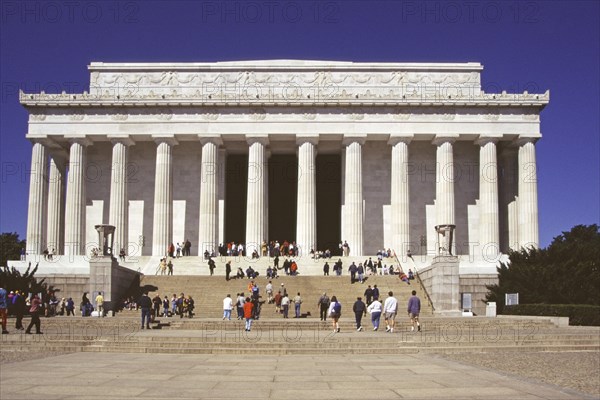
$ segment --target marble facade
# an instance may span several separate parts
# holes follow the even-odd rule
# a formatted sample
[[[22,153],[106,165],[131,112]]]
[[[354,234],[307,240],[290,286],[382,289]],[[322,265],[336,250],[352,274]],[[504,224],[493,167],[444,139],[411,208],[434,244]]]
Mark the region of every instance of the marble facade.
[[[485,93],[481,87],[482,66],[478,63],[363,63],[318,61],[271,60],[263,61],[200,63],[90,63],[90,92],[53,94],[20,93],[20,101],[30,114],[27,137],[33,144],[27,234],[27,254],[39,255],[47,248],[54,248],[56,254],[85,255],[96,240],[95,224],[115,225],[115,253],[123,246],[130,255],[162,256],[170,243],[191,240],[193,256],[228,240],[226,202],[237,201],[226,197],[224,170],[229,155],[242,154],[249,157],[245,207],[245,242],[248,249],[255,248],[265,239],[295,240],[304,253],[317,246],[317,156],[330,154],[339,155],[341,172],[339,240],[347,240],[353,255],[372,255],[383,246],[404,255],[409,248],[414,255],[436,256],[441,250],[475,259],[495,260],[502,251],[539,245],[535,145],[540,136],[540,112],[549,102],[549,94]],[[269,158],[280,153],[297,157],[297,200],[295,218],[296,237],[276,238],[269,236],[269,192],[278,185],[267,178]],[[438,227],[452,226],[452,248],[446,249]]]

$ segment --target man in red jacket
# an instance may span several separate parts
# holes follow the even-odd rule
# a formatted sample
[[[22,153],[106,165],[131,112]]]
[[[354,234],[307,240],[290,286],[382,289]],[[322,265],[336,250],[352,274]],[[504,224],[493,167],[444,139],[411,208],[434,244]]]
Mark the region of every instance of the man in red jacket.
[[[246,321],[245,326],[245,331],[249,332],[251,330],[252,318],[252,314],[253,306],[254,306],[251,301],[250,297],[247,297],[244,304],[243,308],[244,312],[244,317]]]

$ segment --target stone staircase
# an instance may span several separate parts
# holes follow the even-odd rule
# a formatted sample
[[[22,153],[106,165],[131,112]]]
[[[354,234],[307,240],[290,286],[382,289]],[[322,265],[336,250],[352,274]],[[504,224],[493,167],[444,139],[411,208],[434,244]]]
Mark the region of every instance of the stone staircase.
[[[484,317],[460,318],[423,317],[421,323],[423,328],[422,332],[411,332],[406,317],[399,315],[395,333],[374,332],[367,328],[370,324],[365,320],[366,331],[356,333],[353,317],[346,313],[341,316],[341,333],[333,333],[329,323],[309,318],[297,319],[263,318],[254,322],[252,332],[245,332],[241,321],[225,321],[215,318],[196,318],[192,319],[166,318],[155,321],[151,330],[139,330],[139,315],[122,315],[112,318],[59,317],[42,319],[43,335],[24,335],[11,330],[11,334],[1,336],[0,352],[38,351],[203,354],[245,354],[268,355],[299,354],[390,354],[487,352],[566,351],[600,351],[600,327],[558,327],[548,318],[539,317],[523,318],[488,318]]]
[[[392,291],[399,302],[399,315],[403,315],[412,290],[416,290],[421,295],[423,316],[432,315],[433,311],[422,295],[422,290],[414,280],[410,286],[399,280],[398,275],[378,276],[367,276],[365,283],[350,283],[350,276],[346,274],[341,276],[284,276],[272,280],[275,294],[281,288],[283,283],[291,300],[299,291],[303,300],[301,310],[303,317],[319,319],[319,312],[317,302],[322,293],[326,292],[330,298],[335,295],[343,306],[343,310],[348,316],[351,312],[352,306],[358,296],[364,297],[364,292],[368,285],[377,285],[380,291],[380,299],[385,300],[388,292]],[[165,295],[170,299],[172,295],[182,293],[193,296],[195,303],[195,312],[198,317],[218,318],[222,317],[222,301],[228,293],[235,299],[236,293],[243,292],[248,296],[248,279],[234,279],[227,282],[223,276],[152,276],[143,276],[140,286],[155,289],[150,292],[151,297],[158,293],[163,299]],[[259,276],[255,281],[259,287],[261,297],[266,300],[265,287],[269,280]],[[274,306],[264,303],[262,316],[269,317],[274,315]]]

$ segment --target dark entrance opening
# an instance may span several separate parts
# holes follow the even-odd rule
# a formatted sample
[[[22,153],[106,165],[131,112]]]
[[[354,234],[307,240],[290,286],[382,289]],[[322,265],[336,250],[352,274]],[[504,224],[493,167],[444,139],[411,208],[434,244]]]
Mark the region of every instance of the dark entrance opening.
[[[316,156],[316,191],[317,213],[317,249],[324,251],[327,249],[331,250],[332,254],[337,254],[339,244],[341,237],[341,158],[340,154],[325,154]]]
[[[227,155],[225,177],[225,242],[245,243],[246,216],[248,176],[248,155],[231,155]]]
[[[296,240],[297,196],[297,187],[298,161],[296,155],[273,155],[269,158],[268,167],[268,232],[269,240],[277,240],[281,243],[286,240],[291,242]]]

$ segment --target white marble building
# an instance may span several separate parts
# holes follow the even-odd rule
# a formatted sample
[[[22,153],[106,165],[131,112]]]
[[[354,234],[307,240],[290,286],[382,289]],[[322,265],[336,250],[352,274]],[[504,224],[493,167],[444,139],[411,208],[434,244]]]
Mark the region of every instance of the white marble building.
[[[27,254],[39,255],[47,248],[54,248],[57,254],[82,255],[98,242],[94,224],[116,225],[115,251],[126,246],[129,255],[162,256],[170,243],[192,241],[192,256],[226,241],[243,241],[250,248],[266,239],[296,240],[301,249],[336,247],[339,240],[347,240],[353,255],[372,255],[382,247],[394,249],[398,254],[435,255],[444,244],[435,226],[453,227],[452,253],[471,260],[494,259],[509,248],[538,245],[538,221],[535,144],[540,137],[540,113],[549,100],[549,94],[490,94],[482,92],[480,63],[363,63],[318,61],[273,60],[259,61],[200,63],[90,63],[90,92],[53,94],[21,92],[20,101],[30,114],[27,137],[33,144],[27,235]],[[279,157],[297,169],[292,179],[268,177],[279,173],[269,162]],[[276,197],[282,184],[287,185],[284,211]],[[273,229],[283,224],[289,230],[285,237],[273,237]],[[236,178],[239,164],[248,166]]]

